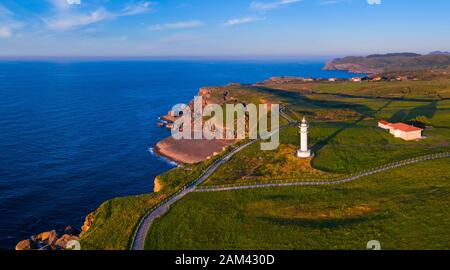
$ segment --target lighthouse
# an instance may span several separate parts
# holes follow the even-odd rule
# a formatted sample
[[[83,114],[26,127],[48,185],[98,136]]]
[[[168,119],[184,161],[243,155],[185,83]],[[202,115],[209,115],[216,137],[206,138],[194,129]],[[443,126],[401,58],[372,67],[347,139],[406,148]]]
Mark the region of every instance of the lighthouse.
[[[297,152],[297,156],[300,158],[307,158],[311,157],[311,151],[308,147],[308,131],[309,127],[308,122],[307,122],[305,117],[304,117],[299,127],[300,139],[300,148]]]

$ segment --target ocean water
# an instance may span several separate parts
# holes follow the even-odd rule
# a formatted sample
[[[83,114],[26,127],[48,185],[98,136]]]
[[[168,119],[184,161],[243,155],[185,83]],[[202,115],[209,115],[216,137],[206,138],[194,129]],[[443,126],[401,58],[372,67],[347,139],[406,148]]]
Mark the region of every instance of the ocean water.
[[[336,71],[322,71],[324,61],[315,60],[251,61],[229,61],[209,60],[186,61],[42,61],[0,62],[0,249],[12,249],[18,241],[40,232],[52,229],[61,229],[68,225],[80,227],[86,215],[97,208],[103,201],[116,197],[152,192],[154,177],[175,166],[154,155],[148,150],[159,140],[170,135],[170,131],[156,127],[157,118],[167,112],[174,104],[189,101],[202,86],[223,85],[233,82],[252,83],[274,76],[351,77],[349,73]]]

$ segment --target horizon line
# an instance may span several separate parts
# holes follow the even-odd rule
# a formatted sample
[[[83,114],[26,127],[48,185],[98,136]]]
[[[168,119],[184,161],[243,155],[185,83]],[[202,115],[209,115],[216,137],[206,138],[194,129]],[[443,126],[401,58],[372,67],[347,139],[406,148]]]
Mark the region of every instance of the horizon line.
[[[344,55],[335,55],[331,54],[327,55],[322,55],[318,54],[316,55],[163,55],[159,56],[149,55],[0,55],[0,60],[3,59],[7,60],[12,59],[26,60],[27,59],[95,59],[163,59],[284,59],[291,58],[295,59],[306,58],[321,58],[340,57]]]
[[[223,54],[199,55],[75,55],[77,54],[69,55],[0,55],[0,61],[9,60],[59,60],[57,59],[66,60],[192,60],[203,60],[201,59],[210,60],[257,60],[259,59],[264,60],[271,59],[275,60],[280,59],[280,60],[293,59],[330,59],[340,58],[348,56],[361,56],[363,57],[376,54],[388,54],[393,52],[374,52],[370,53],[353,53],[345,54],[341,53],[331,54],[271,54],[264,55],[260,54],[251,55]],[[422,52],[405,51],[399,53],[415,53],[423,55],[427,54]]]

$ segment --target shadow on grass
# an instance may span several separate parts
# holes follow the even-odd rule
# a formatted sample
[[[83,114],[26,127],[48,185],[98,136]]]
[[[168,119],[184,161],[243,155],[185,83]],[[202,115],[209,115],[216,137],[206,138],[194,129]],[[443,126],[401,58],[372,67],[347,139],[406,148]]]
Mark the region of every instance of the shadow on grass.
[[[289,200],[293,198],[295,198],[295,196],[287,195],[281,195],[277,194],[275,195],[265,196],[264,200],[265,199],[272,201],[285,201]]]
[[[433,118],[436,112],[437,108],[437,101],[434,101],[430,103],[425,105],[416,107],[412,109],[408,112],[407,110],[403,109],[395,113],[392,117],[388,119],[388,121],[393,122],[405,122],[414,119],[419,116],[424,116],[428,118],[429,119]]]
[[[407,111],[405,109],[401,109],[403,110],[398,111],[391,116],[388,120],[388,122],[394,123],[397,122],[402,122],[406,120],[407,115]]]
[[[374,117],[372,116],[374,116],[379,112],[383,110],[389,106],[392,102],[392,100],[389,100],[388,102],[381,107],[375,111],[374,111],[369,115],[364,115],[360,117],[355,121],[351,123],[346,124],[341,128],[336,131],[326,138],[316,143],[312,148],[312,152],[317,152],[321,150],[324,146],[328,144],[336,137],[341,133],[346,130],[346,129],[355,127],[363,120],[368,116]]]
[[[307,97],[297,92],[267,88],[265,87],[255,87],[254,89],[261,92],[275,96],[281,101],[291,105],[301,106],[302,104],[306,104],[311,107],[327,108],[342,109],[350,109],[364,115],[371,115],[375,112],[367,106],[363,105],[345,102],[335,101],[314,100]]]
[[[429,119],[433,118],[436,112],[437,108],[437,101],[434,101],[426,105],[413,108],[406,117],[406,120],[410,120],[415,118],[418,116],[424,116],[428,118]]]

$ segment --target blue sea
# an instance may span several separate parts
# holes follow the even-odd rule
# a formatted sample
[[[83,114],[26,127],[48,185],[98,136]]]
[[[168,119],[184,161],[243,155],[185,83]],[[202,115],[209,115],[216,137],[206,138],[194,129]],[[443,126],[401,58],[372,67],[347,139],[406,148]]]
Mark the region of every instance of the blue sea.
[[[148,151],[161,139],[170,135],[170,131],[156,127],[157,118],[167,112],[174,104],[189,101],[202,86],[224,85],[232,82],[253,83],[275,76],[352,77],[347,72],[323,71],[324,60],[152,60],[144,61],[66,60],[0,61],[0,249],[13,249],[17,242],[34,234],[53,229],[62,229],[68,225],[80,228],[86,215],[97,208],[103,201],[116,197],[152,192],[154,177],[175,166]]]

